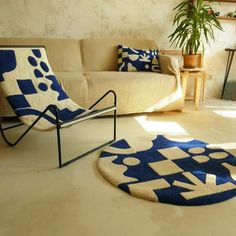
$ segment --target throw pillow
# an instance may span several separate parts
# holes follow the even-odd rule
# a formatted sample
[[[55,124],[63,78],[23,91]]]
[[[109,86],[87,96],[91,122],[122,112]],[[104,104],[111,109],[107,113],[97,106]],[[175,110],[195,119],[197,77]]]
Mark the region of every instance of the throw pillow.
[[[118,45],[118,70],[121,71],[127,71],[132,72],[139,71],[143,71],[160,72],[160,67],[158,59],[158,50],[156,49],[142,50],[144,49],[136,49],[132,48],[122,45]]]

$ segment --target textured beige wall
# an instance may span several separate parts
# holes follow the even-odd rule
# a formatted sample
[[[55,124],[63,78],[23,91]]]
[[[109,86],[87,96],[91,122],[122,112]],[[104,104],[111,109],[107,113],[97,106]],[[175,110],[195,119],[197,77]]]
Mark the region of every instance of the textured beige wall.
[[[209,80],[207,81],[207,85],[208,95],[215,97],[219,97],[221,94],[223,83],[227,58],[227,54],[224,49],[228,47],[236,48],[236,21],[230,21],[220,20],[221,24],[224,30],[225,31],[215,31],[216,41],[211,44],[211,47],[207,46],[205,54],[205,65],[207,72]],[[221,15],[224,15],[229,12],[236,11],[236,3],[212,3],[212,5],[215,9],[220,11]],[[235,55],[228,81],[232,80],[236,81],[236,55]]]
[[[75,38],[88,37],[119,36],[128,36],[132,37],[141,36],[154,38],[168,46],[166,38],[170,31],[172,16],[171,11],[178,1],[174,0],[169,1],[163,0],[74,0],[0,0],[0,32],[2,36],[19,36],[30,37],[34,36],[45,37],[71,37]]]
[[[169,45],[167,37],[171,31],[171,26],[174,13],[173,14],[172,8],[181,1],[179,0],[84,0],[0,0],[0,35],[3,37],[51,37],[82,38],[87,37],[119,37],[123,36],[130,37],[146,37],[154,39],[160,47],[167,49]],[[206,66],[209,74],[212,80],[208,81],[208,95],[215,96],[219,96],[222,85],[226,59],[226,55],[224,51],[224,47],[234,45],[236,40],[236,22],[227,22],[223,24],[226,31],[222,34],[217,33],[217,43],[213,44],[206,54]],[[235,61],[233,69],[235,71],[236,65]]]

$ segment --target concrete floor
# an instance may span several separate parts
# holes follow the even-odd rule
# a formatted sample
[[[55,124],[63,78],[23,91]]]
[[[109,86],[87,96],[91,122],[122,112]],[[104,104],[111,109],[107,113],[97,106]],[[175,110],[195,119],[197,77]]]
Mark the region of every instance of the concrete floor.
[[[55,132],[41,133],[33,130],[17,147],[9,148],[0,137],[0,235],[9,236],[43,236],[67,236],[79,235],[84,236],[124,236],[128,235],[143,236],[176,236],[183,235],[220,236],[224,235],[231,236],[236,235],[235,229],[236,209],[236,198],[218,204],[199,207],[184,207],[146,201],[131,196],[114,187],[104,180],[97,170],[96,165],[99,152],[90,155],[63,169],[57,169]],[[192,103],[188,102],[183,112],[174,112],[135,116],[119,117],[118,122],[118,138],[124,138],[141,137],[156,134],[166,134],[179,137],[192,137],[211,143],[220,145],[236,156],[236,102],[213,100],[209,100],[200,106],[200,111],[195,111]],[[99,119],[63,130],[64,156],[69,157],[75,155],[81,150],[97,144],[106,139],[112,124],[111,119]],[[16,132],[10,134],[14,138],[23,128],[19,128]],[[82,134],[81,138],[77,137]]]

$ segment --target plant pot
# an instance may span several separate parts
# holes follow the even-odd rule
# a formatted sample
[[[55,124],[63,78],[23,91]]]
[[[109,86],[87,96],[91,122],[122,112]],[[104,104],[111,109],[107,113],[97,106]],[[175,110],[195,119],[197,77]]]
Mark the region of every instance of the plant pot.
[[[194,54],[192,55],[183,55],[183,59],[184,63],[183,67],[186,68],[195,68],[200,66],[200,62],[201,58],[200,60],[201,55],[199,54]]]

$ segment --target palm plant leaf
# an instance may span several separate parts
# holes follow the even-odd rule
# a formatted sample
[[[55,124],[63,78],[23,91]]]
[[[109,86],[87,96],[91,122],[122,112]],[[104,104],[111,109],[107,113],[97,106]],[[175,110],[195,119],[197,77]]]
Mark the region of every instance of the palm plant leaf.
[[[178,12],[174,15],[173,25],[176,25],[176,28],[173,33],[168,36],[172,46],[183,48],[182,49],[185,54],[196,54],[201,46],[204,52],[204,45],[203,41],[210,45],[210,39],[215,40],[214,31],[215,28],[219,30],[223,30],[220,23],[217,18],[212,7],[207,3],[203,0],[195,0],[193,3],[188,0],[184,0],[184,1],[177,5],[173,10]],[[208,1],[211,2],[212,0]]]

